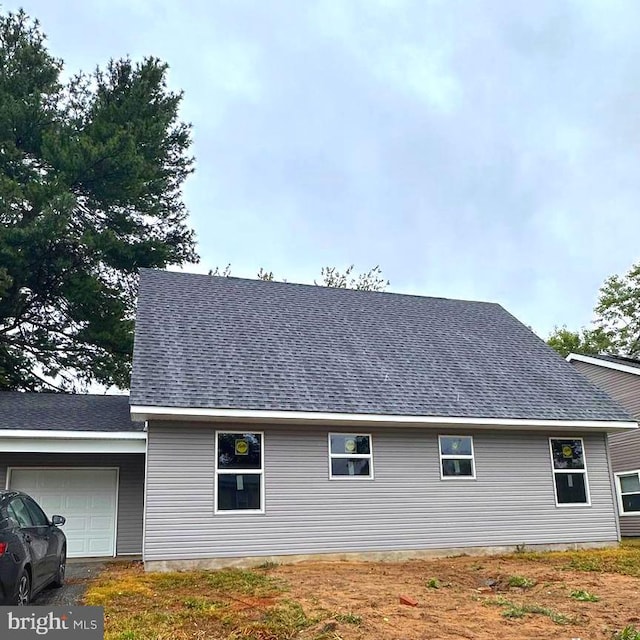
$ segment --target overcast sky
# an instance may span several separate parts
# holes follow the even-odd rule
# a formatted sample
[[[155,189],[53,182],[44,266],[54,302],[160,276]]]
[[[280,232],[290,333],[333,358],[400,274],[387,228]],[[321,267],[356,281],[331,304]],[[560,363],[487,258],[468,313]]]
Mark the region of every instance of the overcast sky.
[[[188,270],[201,271],[231,263],[234,275],[253,277],[261,266],[290,281],[312,282],[324,264],[343,267],[353,262],[360,271],[380,263],[393,291],[497,301],[544,337],[558,323],[576,327],[589,322],[599,286],[607,275],[626,271],[638,257],[640,219],[640,1],[547,1],[273,0],[125,0],[92,1],[4,0],[4,8],[22,7],[41,21],[53,53],[65,60],[67,71],[89,70],[113,57],[156,55],[170,64],[170,87],[184,90],[183,118],[193,124],[197,169],[186,185],[185,196],[198,238],[202,263]]]

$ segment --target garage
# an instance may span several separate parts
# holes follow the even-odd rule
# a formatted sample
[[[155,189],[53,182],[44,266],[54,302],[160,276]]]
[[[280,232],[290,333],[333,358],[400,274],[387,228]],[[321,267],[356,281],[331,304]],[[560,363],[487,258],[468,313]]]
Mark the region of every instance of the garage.
[[[0,488],[19,490],[33,496],[49,516],[57,514],[67,518],[63,529],[68,541],[69,557],[87,557],[139,556],[142,552],[146,443],[145,423],[131,422],[128,397],[123,395],[90,395],[55,393],[29,393],[0,391]]]
[[[67,518],[63,528],[68,542],[68,557],[102,557],[115,555],[117,516],[118,468],[77,468],[71,469],[9,468],[9,488],[27,493],[37,501],[48,515],[58,514]]]

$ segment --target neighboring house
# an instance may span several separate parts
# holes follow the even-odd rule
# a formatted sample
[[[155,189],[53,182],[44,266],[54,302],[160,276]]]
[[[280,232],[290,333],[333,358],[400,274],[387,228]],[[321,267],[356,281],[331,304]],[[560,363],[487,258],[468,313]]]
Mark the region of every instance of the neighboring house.
[[[638,424],[602,390],[598,389],[499,305],[445,299],[145,270],[141,274],[130,401],[133,420],[147,422],[147,468],[143,557],[148,570],[258,562],[271,558],[294,559],[319,553],[332,557],[366,553],[371,557],[388,557],[389,552],[417,555],[431,551],[512,548],[518,544],[574,546],[615,544],[619,536],[606,433],[636,430]]]
[[[143,423],[133,423],[130,418],[128,396],[73,395],[45,393],[0,392],[0,486],[24,491],[34,497],[43,507],[49,516],[56,514],[64,515],[67,521],[63,528],[68,540],[69,557],[99,557],[142,553],[142,542],[144,486],[144,467],[146,440]]]
[[[623,536],[640,536],[640,430],[629,432],[612,434],[609,439],[612,468],[615,473],[621,531]],[[566,359],[579,371],[607,393],[630,413],[636,420],[640,419],[640,360],[605,355],[595,356],[584,356],[571,353]]]

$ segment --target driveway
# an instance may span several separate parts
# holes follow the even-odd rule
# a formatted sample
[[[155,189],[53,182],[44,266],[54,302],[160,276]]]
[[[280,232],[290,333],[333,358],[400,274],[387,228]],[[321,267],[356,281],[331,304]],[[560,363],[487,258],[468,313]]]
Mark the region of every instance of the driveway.
[[[84,594],[90,580],[100,573],[105,565],[101,562],[77,562],[71,561],[67,563],[65,585],[61,588],[57,589],[51,588],[46,589],[36,598],[32,604],[40,606],[72,606],[77,605]]]

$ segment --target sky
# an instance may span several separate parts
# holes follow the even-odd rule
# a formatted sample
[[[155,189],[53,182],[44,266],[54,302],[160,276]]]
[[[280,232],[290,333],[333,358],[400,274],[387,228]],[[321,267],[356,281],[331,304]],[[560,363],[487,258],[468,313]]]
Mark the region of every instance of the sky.
[[[544,338],[557,324],[575,328],[589,323],[599,287],[607,275],[626,272],[637,259],[640,216],[640,3],[635,0],[542,0],[531,2],[464,0],[107,0],[0,0],[5,10],[23,8],[42,23],[52,53],[65,61],[66,74],[102,66],[111,58],[156,56],[170,64],[169,87],[184,91],[181,118],[192,123],[197,172],[186,182],[184,194],[202,262],[184,268],[198,273],[230,263],[233,275],[253,278],[261,266],[288,281],[313,282],[323,266],[355,266],[359,272],[378,264],[390,282],[389,291],[499,302]]]

